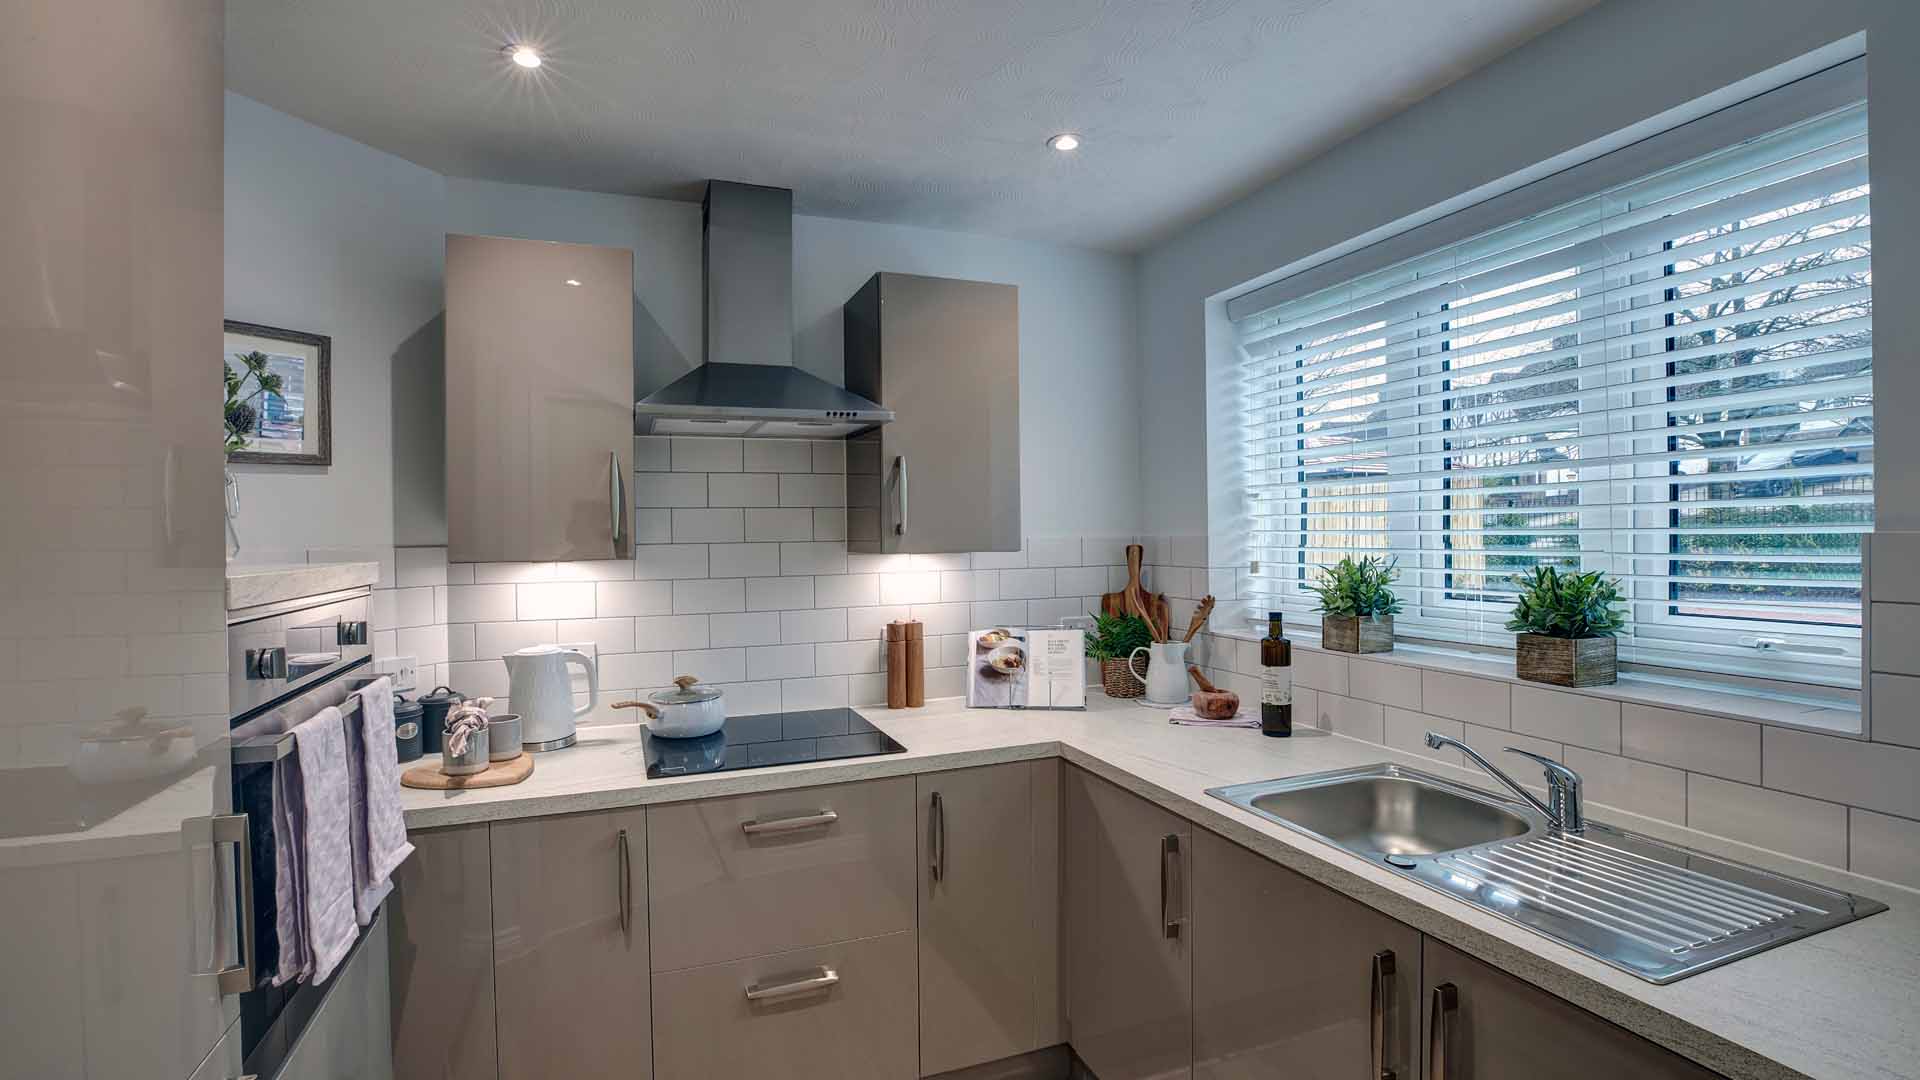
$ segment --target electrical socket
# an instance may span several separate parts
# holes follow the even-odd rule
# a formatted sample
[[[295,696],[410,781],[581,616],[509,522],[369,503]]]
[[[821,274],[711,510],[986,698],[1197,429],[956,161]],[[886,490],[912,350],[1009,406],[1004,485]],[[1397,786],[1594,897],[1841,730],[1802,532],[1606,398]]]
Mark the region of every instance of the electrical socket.
[[[417,688],[417,658],[413,656],[397,656],[377,659],[374,664],[375,675],[389,675],[395,691],[409,691]]]

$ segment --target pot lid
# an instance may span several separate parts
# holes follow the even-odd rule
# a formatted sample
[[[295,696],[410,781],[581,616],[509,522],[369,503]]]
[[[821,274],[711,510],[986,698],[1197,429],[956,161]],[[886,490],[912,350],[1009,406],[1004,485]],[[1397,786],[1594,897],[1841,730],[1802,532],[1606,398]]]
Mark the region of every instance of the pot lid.
[[[660,691],[650,695],[650,701],[659,704],[686,704],[714,700],[723,696],[723,692],[717,687],[698,685],[697,676],[683,675],[674,679],[677,689]]]

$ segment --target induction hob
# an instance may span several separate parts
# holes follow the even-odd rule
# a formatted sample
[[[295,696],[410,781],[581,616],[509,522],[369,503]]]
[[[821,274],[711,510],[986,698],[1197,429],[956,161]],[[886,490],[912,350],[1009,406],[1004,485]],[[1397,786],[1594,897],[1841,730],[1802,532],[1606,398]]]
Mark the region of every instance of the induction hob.
[[[846,707],[729,717],[721,731],[700,738],[658,738],[642,726],[647,776],[652,779],[819,761],[902,753],[906,748]]]

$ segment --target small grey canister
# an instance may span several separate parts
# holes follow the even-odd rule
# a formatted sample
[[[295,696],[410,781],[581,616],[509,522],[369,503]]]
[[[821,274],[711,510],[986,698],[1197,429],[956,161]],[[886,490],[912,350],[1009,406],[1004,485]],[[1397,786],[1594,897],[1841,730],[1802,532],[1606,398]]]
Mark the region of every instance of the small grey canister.
[[[510,713],[492,716],[487,729],[490,749],[489,760],[495,762],[511,760],[522,754],[522,724],[520,715]]]

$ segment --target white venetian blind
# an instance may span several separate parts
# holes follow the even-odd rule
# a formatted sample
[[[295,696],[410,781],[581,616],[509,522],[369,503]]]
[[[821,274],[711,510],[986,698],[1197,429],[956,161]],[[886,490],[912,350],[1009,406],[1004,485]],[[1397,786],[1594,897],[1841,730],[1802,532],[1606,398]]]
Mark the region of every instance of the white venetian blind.
[[[1865,104],[1856,104],[1726,148],[1703,147],[1691,160],[1239,320],[1248,543],[1255,600],[1311,620],[1313,571],[1346,555],[1383,554],[1399,560],[1402,636],[1509,645],[1510,576],[1541,564],[1610,571],[1630,597],[1622,660],[1841,685],[1859,680],[1860,537],[1873,523],[1871,225]]]

